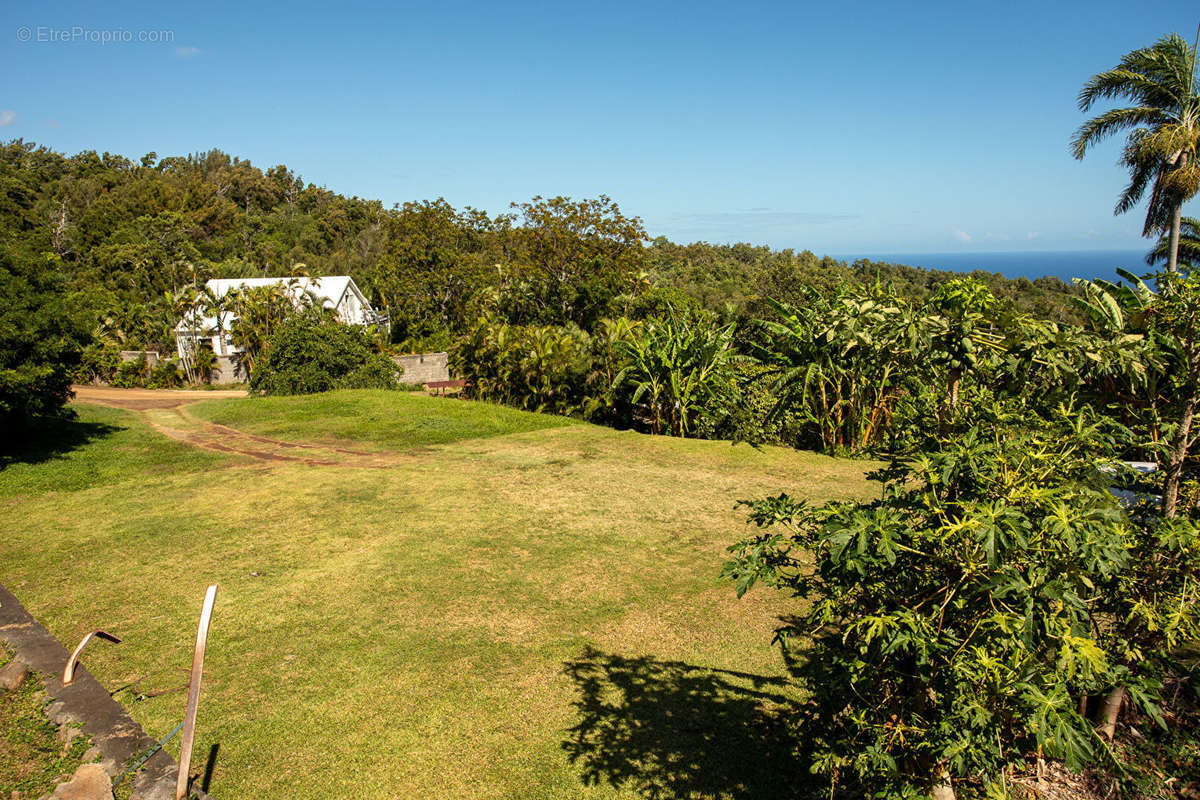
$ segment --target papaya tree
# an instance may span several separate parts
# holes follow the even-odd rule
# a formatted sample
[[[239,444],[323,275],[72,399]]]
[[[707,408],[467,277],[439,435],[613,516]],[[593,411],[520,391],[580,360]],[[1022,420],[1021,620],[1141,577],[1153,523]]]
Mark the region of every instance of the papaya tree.
[[[1162,653],[1170,647],[1162,626],[1176,612],[1175,641],[1195,633],[1197,527],[1182,519],[1168,528],[1135,522],[1107,490],[1117,429],[1096,413],[1063,409],[1045,423],[1021,404],[1011,402],[975,410],[974,425],[886,471],[882,498],[868,503],[835,502],[814,509],[784,494],[746,503],[755,533],[733,546],[724,572],[742,595],[760,582],[800,598],[803,610],[776,631],[788,662],[811,700],[799,711],[814,770],[828,777],[830,797],[953,797],[956,784],[999,785],[1031,756],[1060,759],[1075,770],[1089,764],[1112,765],[1112,750],[1087,716],[1086,698],[1122,689],[1146,713],[1157,718]],[[1176,537],[1172,566],[1188,561],[1191,578],[1165,581],[1139,562],[1146,541]],[[1139,598],[1148,598],[1139,621]]]
[[[1129,373],[1141,381],[1110,388],[1118,407],[1140,411],[1140,428],[1163,470],[1162,514],[1167,517],[1176,516],[1180,484],[1198,438],[1194,431],[1195,415],[1200,404],[1200,275],[1167,269],[1154,275],[1155,288],[1130,273],[1121,272],[1131,285],[1116,284],[1105,281],[1081,281],[1086,294],[1080,303],[1090,313],[1094,325],[1111,339],[1144,340],[1139,368]],[[1135,391],[1139,385],[1146,389],[1142,392]]]

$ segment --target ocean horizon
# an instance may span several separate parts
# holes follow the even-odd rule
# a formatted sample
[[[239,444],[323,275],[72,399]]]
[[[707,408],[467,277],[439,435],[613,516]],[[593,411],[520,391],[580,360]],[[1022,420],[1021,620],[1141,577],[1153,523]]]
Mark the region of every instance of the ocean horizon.
[[[1148,244],[1143,250],[1017,251],[932,253],[878,253],[830,254],[830,257],[851,263],[861,258],[918,267],[967,273],[977,270],[1001,274],[1008,278],[1026,278],[1031,280],[1045,276],[1056,277],[1069,283],[1072,278],[1119,280],[1116,269],[1120,267],[1139,275],[1151,271],[1145,262],[1145,256],[1150,248]]]

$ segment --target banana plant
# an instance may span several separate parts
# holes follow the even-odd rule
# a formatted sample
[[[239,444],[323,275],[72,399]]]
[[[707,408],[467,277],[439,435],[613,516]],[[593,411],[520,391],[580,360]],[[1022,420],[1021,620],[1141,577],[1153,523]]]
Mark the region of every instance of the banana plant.
[[[678,311],[670,307],[665,318],[645,322],[638,335],[615,342],[617,350],[628,362],[613,379],[614,390],[632,387],[631,404],[646,411],[651,432],[684,437],[693,433],[697,419],[711,402],[731,390],[732,382],[729,370],[736,362],[749,360],[733,351],[732,344],[735,325],[715,326],[703,313]]]

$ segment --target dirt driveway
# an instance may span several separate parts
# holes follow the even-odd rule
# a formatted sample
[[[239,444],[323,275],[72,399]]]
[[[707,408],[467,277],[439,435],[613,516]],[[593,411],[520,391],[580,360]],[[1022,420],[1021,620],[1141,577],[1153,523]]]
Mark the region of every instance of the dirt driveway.
[[[210,399],[239,398],[247,396],[246,390],[174,390],[152,389],[125,389],[101,386],[81,385],[72,386],[77,401],[106,405],[134,411],[141,411],[149,409],[174,408],[184,404]]]

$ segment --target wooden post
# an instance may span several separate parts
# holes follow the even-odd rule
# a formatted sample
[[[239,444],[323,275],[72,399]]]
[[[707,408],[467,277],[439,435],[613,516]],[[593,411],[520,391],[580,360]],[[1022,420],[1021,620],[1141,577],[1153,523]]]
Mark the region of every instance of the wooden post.
[[[183,800],[187,793],[190,764],[194,738],[198,704],[208,631],[218,586],[214,584],[207,588],[198,627],[191,673],[186,711],[184,719],[178,775],[174,800]]]

